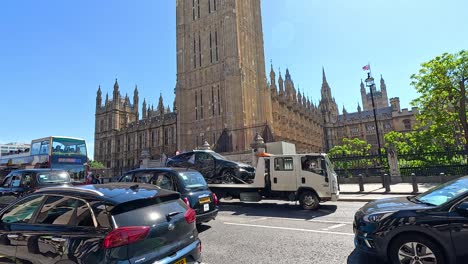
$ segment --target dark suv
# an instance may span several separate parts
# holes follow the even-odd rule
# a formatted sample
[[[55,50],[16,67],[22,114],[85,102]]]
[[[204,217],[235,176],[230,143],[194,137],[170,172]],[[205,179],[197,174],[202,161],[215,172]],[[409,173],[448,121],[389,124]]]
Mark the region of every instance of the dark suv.
[[[198,171],[176,168],[149,168],[147,169],[139,169],[127,172],[119,181],[124,182],[139,182],[152,184],[168,190],[176,191],[181,193],[181,197],[187,205],[196,211],[197,217],[197,224],[210,221],[215,219],[218,213],[218,209],[217,205],[218,201],[216,194],[212,193],[207,184],[203,176]]]
[[[0,209],[8,205],[19,197],[29,194],[40,188],[67,184],[65,185],[71,184],[71,179],[69,174],[65,170],[53,169],[24,169],[20,170],[16,170],[11,172],[4,178],[1,186],[0,187]]]
[[[191,263],[200,259],[201,245],[195,225],[196,214],[180,198],[180,194],[162,189],[152,185],[127,183],[113,183],[109,184],[89,185],[71,187],[54,187],[44,188],[17,201],[0,212],[0,255],[3,261],[11,261],[11,263],[94,263]]]
[[[464,177],[444,184],[417,196],[376,200],[367,204],[356,212],[354,224],[355,238],[356,247],[362,251],[380,256],[385,259],[390,259],[392,264],[397,263],[405,264],[414,263],[435,263],[439,264],[454,263],[467,263],[468,255],[468,248],[466,244],[468,240],[468,177]]]
[[[180,154],[168,159],[165,166],[172,167],[191,168],[196,170],[203,174],[208,183],[252,183],[255,176],[255,168],[247,164],[232,161],[213,151],[209,150],[195,150],[193,151],[187,152]]]

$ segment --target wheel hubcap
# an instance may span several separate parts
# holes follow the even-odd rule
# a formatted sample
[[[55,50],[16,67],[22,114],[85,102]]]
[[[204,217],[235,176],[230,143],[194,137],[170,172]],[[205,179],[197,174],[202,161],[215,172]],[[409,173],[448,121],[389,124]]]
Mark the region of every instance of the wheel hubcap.
[[[313,206],[315,203],[315,201],[311,195],[308,195],[304,197],[304,204],[307,206]]]
[[[423,244],[418,242],[408,242],[401,246],[398,252],[398,256],[401,264],[437,264],[437,260],[434,253],[430,248]]]

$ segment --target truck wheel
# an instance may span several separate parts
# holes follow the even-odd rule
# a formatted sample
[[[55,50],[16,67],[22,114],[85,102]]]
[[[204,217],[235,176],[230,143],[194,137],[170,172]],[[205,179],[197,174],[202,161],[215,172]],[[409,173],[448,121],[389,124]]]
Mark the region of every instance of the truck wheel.
[[[310,191],[304,191],[300,196],[300,197],[299,201],[303,209],[308,210],[317,210],[319,206],[319,200],[317,196],[312,192]]]
[[[227,184],[235,183],[234,176],[235,176],[231,170],[224,170],[221,176],[221,179],[222,183]]]

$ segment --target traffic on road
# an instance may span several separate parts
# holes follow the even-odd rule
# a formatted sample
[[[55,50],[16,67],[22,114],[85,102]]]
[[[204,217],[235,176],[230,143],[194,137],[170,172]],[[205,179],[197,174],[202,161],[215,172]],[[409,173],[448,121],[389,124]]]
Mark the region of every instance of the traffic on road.
[[[340,201],[336,174],[326,154],[271,154],[264,152],[257,153],[253,172],[247,173],[244,165],[229,161],[216,152],[198,150],[169,159],[168,167],[135,169],[115,178],[114,182],[101,184],[73,181],[67,171],[54,168],[12,170],[3,180],[0,190],[4,207],[0,212],[0,261],[8,263],[270,263],[387,263],[393,264],[462,263],[468,254],[463,242],[468,240],[468,177],[462,177],[418,195],[381,199],[366,203]]]

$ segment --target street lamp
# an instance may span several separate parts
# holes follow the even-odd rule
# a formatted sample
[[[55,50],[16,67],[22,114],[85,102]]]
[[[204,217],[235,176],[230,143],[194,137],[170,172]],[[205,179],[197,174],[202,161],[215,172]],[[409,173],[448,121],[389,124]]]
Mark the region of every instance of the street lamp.
[[[370,90],[372,105],[374,117],[375,126],[377,139],[378,147],[378,152],[380,159],[382,154],[381,152],[381,148],[379,132],[378,124],[377,120],[376,109],[374,100],[373,91],[375,89],[375,85],[374,78],[372,77],[370,72],[367,72],[368,76],[366,80],[365,79],[366,86],[370,88]]]

